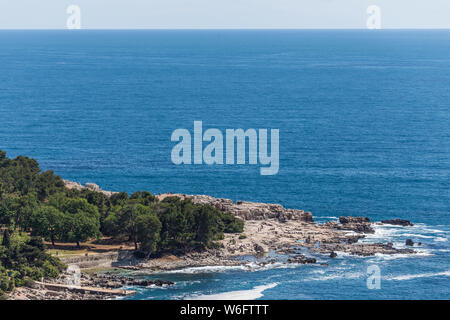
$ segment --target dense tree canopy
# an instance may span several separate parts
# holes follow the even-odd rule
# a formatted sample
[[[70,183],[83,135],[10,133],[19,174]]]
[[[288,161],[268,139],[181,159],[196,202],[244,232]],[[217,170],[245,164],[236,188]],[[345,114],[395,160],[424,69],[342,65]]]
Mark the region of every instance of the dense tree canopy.
[[[98,239],[103,235],[111,236],[119,241],[130,241],[134,243],[135,249],[147,256],[169,252],[177,254],[192,250],[199,250],[217,246],[215,241],[223,238],[223,233],[243,232],[243,223],[231,214],[222,212],[208,205],[195,204],[190,200],[184,200],[174,197],[169,197],[161,201],[147,191],[138,191],[130,196],[125,192],[116,193],[109,197],[101,193],[85,189],[81,190],[65,189],[63,180],[52,171],[42,172],[36,160],[21,156],[11,160],[0,149],[0,227],[4,230],[2,240],[6,245],[0,245],[0,282],[4,287],[8,287],[2,279],[21,279],[33,272],[31,278],[57,272],[59,266],[45,252],[41,237],[52,242],[74,242],[78,245],[89,239]],[[27,257],[36,256],[35,270],[31,272],[27,268],[34,264]],[[26,235],[27,241],[11,241],[18,235]],[[4,276],[11,270],[18,271],[21,276]]]
[[[0,249],[0,300],[5,292],[13,290],[17,286],[22,286],[28,279],[33,280],[40,280],[44,277],[50,278],[54,278],[58,276],[60,272],[64,270],[65,266],[56,258],[45,252],[45,247],[41,237],[30,237],[24,233],[18,232],[11,232],[7,229],[3,233]]]

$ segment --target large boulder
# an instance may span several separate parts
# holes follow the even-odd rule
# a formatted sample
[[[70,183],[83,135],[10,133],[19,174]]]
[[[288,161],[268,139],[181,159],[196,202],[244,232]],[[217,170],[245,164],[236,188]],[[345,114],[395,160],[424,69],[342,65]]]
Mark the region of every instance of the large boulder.
[[[308,257],[304,255],[300,254],[299,254],[287,259],[287,262],[290,263],[309,264],[313,264],[317,262],[315,258]]]
[[[370,223],[370,219],[367,217],[361,217],[345,216],[341,216],[339,217],[339,221],[341,224],[360,223]]]
[[[264,255],[268,253],[268,248],[265,246],[261,244],[255,243],[254,245],[254,249],[256,253],[260,255]]]
[[[365,217],[340,216],[339,220],[341,224],[336,227],[337,229],[342,230],[346,230],[353,231],[359,233],[374,233],[375,231],[371,226],[370,219],[366,217]]]

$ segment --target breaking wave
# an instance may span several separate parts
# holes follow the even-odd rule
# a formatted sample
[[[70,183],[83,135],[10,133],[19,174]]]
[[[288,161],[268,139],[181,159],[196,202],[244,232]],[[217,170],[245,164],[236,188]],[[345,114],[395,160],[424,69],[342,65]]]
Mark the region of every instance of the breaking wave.
[[[257,286],[252,289],[248,290],[244,290],[232,291],[214,294],[206,295],[200,295],[187,297],[186,300],[254,300],[263,297],[263,291],[276,287],[279,283],[272,283],[270,284]]]
[[[447,271],[435,273],[428,273],[416,274],[412,274],[397,276],[384,279],[387,280],[399,280],[397,281],[406,280],[410,280],[420,278],[438,277],[441,276],[450,276],[450,270],[447,270]]]

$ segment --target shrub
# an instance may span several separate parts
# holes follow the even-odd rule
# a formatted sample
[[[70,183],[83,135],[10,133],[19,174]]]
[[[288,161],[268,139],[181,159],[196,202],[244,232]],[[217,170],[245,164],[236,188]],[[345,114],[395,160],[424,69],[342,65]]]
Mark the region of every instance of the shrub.
[[[43,265],[43,273],[45,277],[52,278],[57,278],[59,274],[59,272],[58,268],[52,265],[49,261],[45,261]]]
[[[227,212],[222,214],[222,219],[224,226],[224,230],[222,230],[226,233],[239,233],[243,232],[244,224],[244,222],[236,217],[230,213]]]
[[[3,300],[7,300],[8,298],[8,297],[1,289],[0,292],[0,301]]]
[[[26,276],[23,280],[23,286],[31,288],[35,287],[35,283],[31,278],[27,277]]]

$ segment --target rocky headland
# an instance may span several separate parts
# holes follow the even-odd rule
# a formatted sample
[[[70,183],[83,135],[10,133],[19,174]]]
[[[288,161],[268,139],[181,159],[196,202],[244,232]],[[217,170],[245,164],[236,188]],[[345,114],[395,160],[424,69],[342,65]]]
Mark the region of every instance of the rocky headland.
[[[192,199],[192,202],[212,205],[222,211],[231,213],[244,221],[244,234],[226,234],[225,239],[221,241],[223,245],[222,255],[226,256],[263,255],[270,251],[283,252],[288,252],[290,248],[297,248],[302,247],[313,253],[317,253],[335,256],[336,252],[342,252],[362,256],[369,256],[377,254],[412,254],[416,252],[412,249],[396,248],[390,243],[360,243],[359,240],[375,232],[373,224],[368,217],[359,217],[343,216],[339,217],[339,222],[331,221],[321,224],[315,223],[311,212],[294,209],[287,209],[279,204],[257,203],[242,201],[233,202],[229,199],[215,198],[210,196],[202,195],[162,194],[157,197],[161,200],[169,196]],[[393,224],[412,225],[408,220],[388,220]]]
[[[192,195],[168,193],[157,195],[159,201],[167,197],[178,197],[182,199],[191,199],[194,203],[209,204],[224,212],[229,212],[244,221],[244,232],[237,234],[226,234],[218,249],[211,249],[205,252],[191,252],[181,256],[168,255],[154,259],[138,259],[130,252],[120,252],[114,260],[105,265],[103,260],[102,268],[116,268],[145,274],[194,267],[213,266],[247,266],[251,257],[257,258],[253,262],[259,267],[281,262],[301,264],[319,263],[315,257],[321,257],[321,265],[327,265],[323,261],[345,254],[360,256],[372,256],[376,254],[414,254],[413,243],[406,243],[411,248],[395,248],[392,243],[373,243],[361,242],[367,235],[375,233],[374,224],[368,217],[341,216],[337,221],[329,221],[325,223],[316,223],[310,211],[288,209],[279,204],[258,203],[211,197],[206,195]],[[102,273],[92,274],[82,273],[82,283],[91,287],[108,288],[119,288],[126,286],[172,285],[168,282],[160,281],[138,280],[134,277],[127,277],[114,273]],[[16,290],[12,298],[25,299],[108,299],[115,297],[102,294],[82,294],[68,290],[56,293],[43,288],[27,287]],[[116,192],[101,190],[97,185],[90,183],[83,185],[65,180],[66,188],[80,190],[84,188],[110,196]],[[408,227],[413,225],[410,221],[397,219],[379,221],[379,224],[388,224]],[[89,268],[95,267],[96,260],[91,257],[89,261]],[[65,283],[67,275],[62,275],[56,282]],[[268,254],[272,252],[278,254],[276,259]],[[98,267],[102,262],[99,258]],[[70,259],[65,263],[72,263]]]
[[[362,243],[358,241],[375,232],[373,227],[375,223],[366,217],[341,216],[338,221],[329,221],[325,223],[315,223],[311,212],[302,210],[285,208],[281,204],[260,203],[244,201],[234,201],[230,199],[218,198],[206,195],[192,195],[173,193],[157,194],[159,202],[168,197],[177,197],[181,199],[190,199],[195,203],[211,205],[224,212],[229,212],[244,221],[244,232],[240,234],[225,234],[225,238],[220,241],[222,249],[216,249],[201,253],[189,253],[184,256],[141,261],[130,259],[125,259],[124,264],[132,265],[137,268],[147,268],[165,270],[196,266],[224,264],[228,265],[236,263],[234,259],[229,259],[238,256],[262,256],[271,251],[282,253],[292,248],[304,248],[311,252],[334,256],[340,252],[363,256],[369,256],[377,254],[414,254],[415,250],[408,248],[395,248],[392,243]],[[102,190],[99,186],[93,183],[88,183],[84,186],[78,183],[65,180],[66,187],[70,189],[74,188],[80,190],[84,188],[110,196],[116,192]],[[381,220],[380,224],[387,224],[405,226],[413,226],[410,221],[402,219]]]

